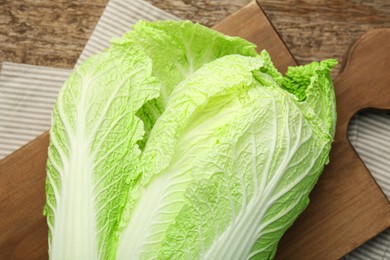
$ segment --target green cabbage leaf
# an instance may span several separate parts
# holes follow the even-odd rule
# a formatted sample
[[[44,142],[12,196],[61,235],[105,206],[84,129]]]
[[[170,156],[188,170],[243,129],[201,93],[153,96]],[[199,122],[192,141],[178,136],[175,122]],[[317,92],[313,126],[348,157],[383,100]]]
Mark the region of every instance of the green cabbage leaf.
[[[276,70],[266,50],[257,55],[254,45],[238,37],[228,37],[202,26],[188,22],[163,21],[159,22],[140,22],[121,39],[115,39],[108,50],[90,58],[71,75],[59,95],[53,114],[47,169],[45,213],[49,228],[49,255],[51,259],[273,259],[279,240],[309,203],[309,195],[328,161],[336,123],[336,105],[330,71],[336,64],[336,60],[327,60],[290,68],[284,77]]]

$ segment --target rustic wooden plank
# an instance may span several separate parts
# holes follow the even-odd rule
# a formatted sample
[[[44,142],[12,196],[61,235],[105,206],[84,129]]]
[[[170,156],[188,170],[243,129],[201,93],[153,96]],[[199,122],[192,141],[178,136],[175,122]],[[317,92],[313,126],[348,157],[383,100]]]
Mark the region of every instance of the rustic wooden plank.
[[[0,63],[7,61],[13,62],[64,68],[73,68],[79,56],[103,11],[108,0],[66,1],[22,1],[0,0]]]
[[[315,60],[320,60],[328,58],[337,58],[342,65],[348,49],[355,41],[365,33],[373,29],[390,27],[390,1],[376,0],[365,1],[361,0],[348,1],[330,0],[313,0],[309,1],[291,0],[257,0],[266,14],[272,22],[276,30],[280,35],[299,64],[305,64]],[[337,75],[341,68],[341,64],[335,68],[333,75]]]
[[[222,20],[240,9],[250,3],[253,0],[199,0],[195,1],[181,0],[170,0],[166,1],[154,0],[145,0],[148,2],[159,8],[175,15],[178,17],[200,23],[209,27],[214,26]]]
[[[337,134],[331,156],[331,163],[326,169],[311,197],[312,202],[307,210],[281,242],[278,255],[279,259],[330,259],[339,257],[363,242],[389,225],[389,207],[388,203],[346,140],[346,126],[351,115],[355,110],[368,105],[369,103],[360,103],[355,100],[366,96],[363,88],[358,96],[347,96],[356,89],[344,90],[352,83],[338,79],[336,85],[339,108],[339,122]],[[48,134],[47,133],[0,162],[0,201],[1,213],[0,230],[7,232],[0,232],[0,259],[41,259],[47,256],[47,231],[42,212],[44,201],[44,181]],[[288,64],[294,64],[292,57],[278,37],[269,22],[256,4],[252,4],[215,27],[228,34],[237,34],[252,41],[260,46],[269,49],[272,56],[279,55],[277,59],[273,56],[276,66],[284,70]],[[387,102],[385,95],[376,100]],[[365,65],[362,75],[371,67]],[[354,105],[351,109],[345,110],[347,104]],[[364,60],[368,65],[372,64],[373,60]],[[383,103],[370,103],[374,106]],[[355,88],[359,84],[352,84]],[[383,51],[378,52],[383,56]],[[380,46],[374,46],[379,50]]]
[[[50,1],[46,0],[38,1],[22,1],[2,0],[0,11],[0,63],[5,61],[66,68],[72,68],[103,10],[108,0],[88,1]],[[303,64],[315,60],[333,57],[342,62],[348,47],[364,33],[372,29],[390,27],[390,6],[389,1],[377,0],[366,1],[360,0],[350,1],[328,0],[301,1],[297,0],[258,0],[264,11],[299,64]],[[248,3],[251,0],[239,0],[235,1],[227,0],[200,0],[196,1],[180,0],[168,0],[164,1],[146,0],[148,2],[183,19],[188,19],[208,26],[212,26]],[[333,76],[342,68],[338,66]]]

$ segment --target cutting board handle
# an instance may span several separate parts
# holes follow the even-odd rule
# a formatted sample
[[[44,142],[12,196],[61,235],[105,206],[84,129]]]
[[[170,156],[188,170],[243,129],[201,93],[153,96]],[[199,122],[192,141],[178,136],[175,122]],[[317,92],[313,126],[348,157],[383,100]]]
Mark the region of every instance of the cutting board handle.
[[[364,174],[370,178],[360,184],[368,187],[370,183],[374,182],[381,191],[385,201],[384,208],[378,208],[378,211],[383,211],[385,217],[380,220],[384,228],[390,227],[390,204],[382,190],[377,184],[351,144],[348,139],[348,126],[350,121],[354,115],[361,111],[367,110],[386,111],[390,112],[390,28],[383,28],[370,31],[366,33],[359,39],[355,43],[350,49],[348,53],[342,70],[338,77],[334,81],[337,103],[338,122],[336,131],[335,142],[338,142],[331,152],[330,159],[333,160],[337,157],[343,156],[345,164],[330,164],[327,168],[325,173],[329,171],[347,176],[352,176],[345,173],[353,171],[353,177]],[[351,245],[351,250],[358,245]],[[372,236],[377,235],[373,232]],[[349,181],[353,182],[353,178]]]
[[[390,29],[378,29],[365,34],[353,45],[348,54],[342,72],[334,81],[336,95],[338,119],[335,138],[330,155],[330,162],[326,167],[315,188],[310,195],[311,202],[308,207],[284,236],[278,249],[277,259],[338,259],[377,234],[390,226],[390,205],[384,194],[380,189],[352,146],[348,139],[348,125],[352,117],[358,112],[365,109],[390,109],[390,77],[388,72],[390,68]],[[307,249],[326,243],[328,247],[317,251]],[[316,231],[310,234],[306,231],[311,229]]]
[[[351,48],[346,58],[342,72],[335,80],[337,103],[339,110],[338,116],[339,124],[338,134],[343,134],[346,138],[348,125],[353,115],[362,110],[369,109],[386,110],[390,110],[390,28],[385,29],[377,29],[364,34]],[[358,81],[359,87],[355,86]]]

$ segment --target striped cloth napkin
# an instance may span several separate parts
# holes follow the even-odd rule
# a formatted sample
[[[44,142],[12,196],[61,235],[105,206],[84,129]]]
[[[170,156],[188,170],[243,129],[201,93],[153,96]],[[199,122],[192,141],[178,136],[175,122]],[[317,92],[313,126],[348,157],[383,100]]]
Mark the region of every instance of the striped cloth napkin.
[[[4,62],[0,74],[0,160],[9,154],[48,129],[50,125],[51,112],[59,90],[63,83],[71,72],[70,70]],[[349,132],[349,139],[372,174],[388,198],[390,198],[390,115],[365,112],[357,115],[350,123]],[[79,58],[78,65],[88,57],[108,47],[111,38],[120,36],[130,29],[131,25],[140,20],[159,20],[168,19],[175,20],[179,19],[141,0],[111,0],[108,4],[96,27]],[[390,229],[384,232],[344,257],[346,259],[390,259]]]

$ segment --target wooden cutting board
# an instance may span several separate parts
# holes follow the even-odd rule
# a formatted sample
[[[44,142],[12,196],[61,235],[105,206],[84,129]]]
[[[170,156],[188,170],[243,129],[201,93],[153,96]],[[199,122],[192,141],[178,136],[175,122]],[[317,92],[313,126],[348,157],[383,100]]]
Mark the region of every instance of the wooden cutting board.
[[[353,149],[347,139],[347,128],[350,118],[358,111],[365,108],[390,109],[390,95],[388,90],[390,82],[386,69],[390,67],[390,30],[378,30],[363,36],[351,50],[344,71],[335,81],[338,111],[338,121],[335,141],[332,149],[330,162],[311,195],[311,204],[282,239],[277,255],[277,259],[337,259],[383,230],[390,226],[390,205]],[[44,187],[48,140],[48,133],[45,133],[0,162],[0,259],[47,259],[47,230],[46,221],[42,214],[45,198]],[[258,49],[268,49],[277,67],[284,73],[288,65],[295,65],[295,61],[257,4],[254,2],[217,25],[215,29],[229,35],[238,35],[258,45]]]

